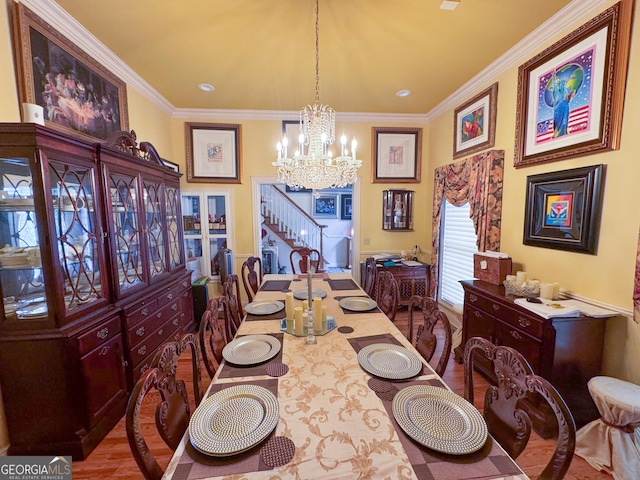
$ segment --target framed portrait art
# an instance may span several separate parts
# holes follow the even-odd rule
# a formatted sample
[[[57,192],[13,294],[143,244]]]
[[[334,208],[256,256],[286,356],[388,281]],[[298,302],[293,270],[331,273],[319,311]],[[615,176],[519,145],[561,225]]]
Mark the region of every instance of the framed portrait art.
[[[453,158],[457,158],[495,146],[495,136],[497,109],[497,101],[498,83],[495,83],[459,107],[454,110],[454,149]]]
[[[73,43],[21,3],[15,3],[13,34],[17,67],[19,97],[21,102],[43,106],[45,126],[93,141],[105,141],[113,132],[128,131],[127,97],[125,84]]]
[[[633,0],[622,0],[519,67],[514,166],[518,167],[570,158],[619,148],[630,42]]]
[[[592,254],[596,254],[599,232],[605,165],[596,165],[557,172],[546,173],[527,177],[527,186],[524,233],[523,243],[527,245]]]
[[[340,201],[341,199],[340,220],[352,220],[352,194],[341,194]]]
[[[320,194],[317,196],[313,195],[313,217],[338,218],[338,194]]]
[[[196,183],[228,183],[237,184],[241,183],[242,164],[241,137],[241,124],[186,123],[187,182]]]
[[[372,183],[420,183],[422,140],[422,128],[414,128],[392,127],[386,128],[372,127],[372,152],[373,156],[372,177]]]

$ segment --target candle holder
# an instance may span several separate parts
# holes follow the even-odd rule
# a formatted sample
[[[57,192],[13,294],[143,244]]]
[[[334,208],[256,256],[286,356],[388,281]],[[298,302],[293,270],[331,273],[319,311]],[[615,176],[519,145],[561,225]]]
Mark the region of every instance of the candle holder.
[[[314,334],[314,321],[313,310],[309,309],[307,312],[307,335],[305,339],[305,344],[309,345],[318,344]]]

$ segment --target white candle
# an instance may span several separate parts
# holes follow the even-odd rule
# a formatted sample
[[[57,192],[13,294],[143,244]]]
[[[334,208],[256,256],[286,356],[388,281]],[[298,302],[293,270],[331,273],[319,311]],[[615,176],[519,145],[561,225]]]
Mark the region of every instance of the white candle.
[[[527,273],[523,271],[517,271],[516,274],[516,281],[518,284],[522,284],[526,282],[527,280]]]
[[[554,300],[558,300],[560,291],[559,283],[552,283],[553,291],[553,295],[552,299]]]
[[[287,292],[285,298],[285,304],[286,318],[287,332],[291,333],[293,332],[294,316],[294,301],[293,292]]]
[[[320,333],[322,330],[322,307],[323,307],[321,299],[318,297],[313,298],[313,311],[314,319],[313,317],[314,327],[314,332]]]
[[[302,336],[303,334],[304,329],[303,318],[303,311],[302,307],[295,307],[294,311],[295,323],[294,331],[296,336]]]
[[[506,278],[507,281],[511,283],[516,283],[517,278],[516,275],[507,275]]]
[[[322,331],[325,332],[327,331],[327,307],[326,305],[322,305],[321,311],[322,319]]]
[[[549,283],[544,283],[540,285],[540,297],[545,299],[549,299],[549,300],[553,299],[553,285]]]
[[[303,312],[305,312],[307,311],[309,307],[309,303],[308,300],[303,300],[302,307]]]

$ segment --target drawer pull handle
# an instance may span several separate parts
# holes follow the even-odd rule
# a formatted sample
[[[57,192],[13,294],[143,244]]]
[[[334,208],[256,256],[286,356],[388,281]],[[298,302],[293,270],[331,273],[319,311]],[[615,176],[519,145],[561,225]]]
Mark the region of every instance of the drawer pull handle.
[[[136,334],[139,336],[143,336],[145,332],[145,327],[143,326],[136,331]]]
[[[469,295],[469,300],[473,303],[477,302],[478,298],[476,295],[472,294]]]
[[[173,299],[173,293],[169,293],[168,295],[167,293],[167,297],[169,300]]]
[[[97,332],[97,338],[100,339],[105,339],[108,335],[109,333],[109,329],[106,327]]]
[[[519,317],[518,322],[520,326],[524,327],[528,327],[531,325],[531,321],[528,319],[523,317]]]
[[[177,304],[173,304],[171,308],[172,308],[173,311],[177,311],[178,307],[178,305]]]
[[[475,310],[474,309],[474,313],[473,311],[474,315],[478,318],[481,318],[482,316],[482,315],[479,311]]]
[[[145,308],[141,311],[141,313],[143,316],[147,316],[148,314],[148,310],[149,309]]]
[[[162,313],[160,312],[158,312],[157,315],[156,315],[159,320],[162,316]]]
[[[182,285],[183,285],[184,289],[185,288],[188,286],[188,282],[184,281]]]
[[[174,326],[178,326],[179,322],[179,319],[177,318],[175,319],[174,319],[172,323],[173,323]]]
[[[144,345],[137,350],[138,354],[143,355],[146,353],[147,349],[145,345]]]
[[[101,356],[106,356],[110,350],[110,346],[106,346],[104,347],[103,347],[99,354]]]
[[[140,373],[143,374],[150,368],[149,364],[145,364],[141,369]]]
[[[522,337],[517,331],[513,330],[511,330],[510,334],[514,339],[521,340],[522,338]]]
[[[158,335],[160,335],[161,336],[163,332],[163,329],[159,329],[161,330],[158,330]]]
[[[492,307],[494,311],[496,311],[500,310],[500,306],[496,304],[492,304]]]
[[[174,336],[174,341],[178,341],[179,340],[181,335],[180,336],[180,332],[177,332]]]

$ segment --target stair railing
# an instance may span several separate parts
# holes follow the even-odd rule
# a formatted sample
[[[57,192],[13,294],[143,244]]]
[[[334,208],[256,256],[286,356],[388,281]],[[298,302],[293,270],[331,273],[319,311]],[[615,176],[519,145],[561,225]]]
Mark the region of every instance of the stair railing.
[[[287,238],[292,239],[295,244],[318,250],[320,253],[320,268],[324,268],[323,247],[323,230],[328,225],[320,225],[314,219],[287,196],[281,189],[274,185],[266,185],[264,184],[260,186],[261,202],[261,212],[280,232],[284,232]]]

